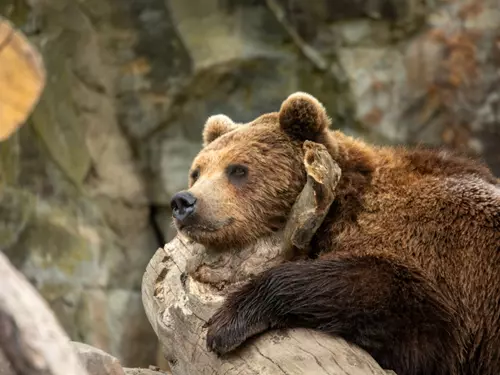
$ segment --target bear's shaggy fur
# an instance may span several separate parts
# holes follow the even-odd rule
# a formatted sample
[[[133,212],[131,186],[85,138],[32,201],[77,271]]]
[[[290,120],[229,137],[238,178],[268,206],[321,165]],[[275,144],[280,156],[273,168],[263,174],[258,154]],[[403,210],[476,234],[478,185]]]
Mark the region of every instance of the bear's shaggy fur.
[[[207,344],[210,349],[221,355],[234,350],[252,336],[272,328],[305,327],[338,335],[366,350],[385,368],[394,370],[398,375],[491,375],[500,373],[500,188],[497,180],[486,167],[477,162],[442,151],[371,146],[330,129],[330,121],[323,106],[313,96],[296,92],[285,100],[279,112],[264,115],[247,124],[235,124],[225,116],[214,116],[207,121],[204,133],[205,146],[193,162],[188,193],[194,208],[189,216],[175,221],[177,228],[192,239],[203,244],[224,247],[243,246],[268,233],[282,228],[293,204],[305,183],[302,142],[310,140],[324,144],[343,172],[334,202],[326,219],[313,238],[310,259],[286,263],[268,270],[228,297],[223,306],[208,323]]]

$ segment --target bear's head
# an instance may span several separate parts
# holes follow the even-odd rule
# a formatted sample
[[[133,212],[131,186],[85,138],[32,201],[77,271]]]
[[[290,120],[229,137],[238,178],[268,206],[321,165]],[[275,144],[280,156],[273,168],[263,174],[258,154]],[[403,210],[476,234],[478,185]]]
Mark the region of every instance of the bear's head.
[[[173,196],[171,203],[176,228],[190,239],[201,244],[220,248],[245,246],[265,235],[282,228],[296,199],[306,183],[306,174],[303,162],[303,143],[307,140],[324,143],[329,139],[328,130],[330,121],[322,104],[309,94],[298,92],[289,96],[283,103],[278,113],[264,114],[248,124],[237,124],[225,115],[212,116],[207,120],[203,134],[204,146],[192,163],[189,180],[189,189],[178,193]]]

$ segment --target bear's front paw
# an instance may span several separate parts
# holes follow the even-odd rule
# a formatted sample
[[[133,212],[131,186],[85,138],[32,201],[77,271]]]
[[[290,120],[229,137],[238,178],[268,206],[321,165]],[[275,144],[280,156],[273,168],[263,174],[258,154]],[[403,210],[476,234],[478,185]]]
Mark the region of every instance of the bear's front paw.
[[[239,323],[238,321],[238,317],[228,309],[221,308],[215,313],[207,323],[208,330],[207,333],[207,346],[208,350],[214,352],[218,355],[223,355],[235,349],[239,346],[246,340],[245,329],[245,324]]]
[[[268,325],[262,323],[250,324],[231,310],[223,307],[217,311],[207,323],[206,326],[208,327],[207,336],[207,346],[208,350],[215,353],[220,356],[232,351],[242,345],[248,338],[265,330]]]

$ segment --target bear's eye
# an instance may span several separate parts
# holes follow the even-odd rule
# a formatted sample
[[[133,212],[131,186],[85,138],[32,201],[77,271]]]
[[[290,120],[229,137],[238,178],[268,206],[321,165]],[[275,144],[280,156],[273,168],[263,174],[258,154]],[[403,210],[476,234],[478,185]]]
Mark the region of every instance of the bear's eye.
[[[191,180],[192,178],[193,183],[197,181],[196,180],[199,178],[200,172],[198,168],[194,170],[193,170],[190,175]]]
[[[227,175],[230,180],[235,183],[241,183],[243,179],[247,176],[248,172],[248,168],[243,165],[236,164],[232,165],[229,165],[226,170]]]

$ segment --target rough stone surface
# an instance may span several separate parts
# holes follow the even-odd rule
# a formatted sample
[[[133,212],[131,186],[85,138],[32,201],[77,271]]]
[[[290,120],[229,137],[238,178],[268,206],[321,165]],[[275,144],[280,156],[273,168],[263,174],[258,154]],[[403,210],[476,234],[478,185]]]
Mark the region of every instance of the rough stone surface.
[[[500,13],[497,0],[340,0],[336,1],[278,0],[7,0],[0,3],[0,13],[16,23],[42,51],[48,71],[48,83],[41,100],[27,124],[15,136],[0,145],[0,247],[42,293],[73,340],[82,341],[107,351],[128,367],[144,367],[157,362],[156,338],[146,319],[139,296],[142,274],[155,249],[173,238],[169,205],[170,196],[187,185],[187,169],[201,146],[201,130],[208,115],[224,113],[243,123],[262,113],[279,109],[282,100],[295,90],[309,91],[325,103],[335,127],[377,143],[445,145],[483,157],[500,176],[500,69]]]
[[[92,346],[77,342],[71,342],[77,352],[80,361],[87,371],[89,375],[126,375],[119,361],[114,357],[103,351]]]
[[[147,322],[138,295],[143,271],[159,241],[151,222],[145,181],[139,170],[127,137],[120,126],[115,90],[116,67],[110,65],[104,55],[106,48],[100,43],[99,36],[86,9],[77,2],[55,1],[32,1],[30,7],[17,1],[11,3],[12,16],[42,52],[48,72],[48,83],[40,101],[28,122],[15,136],[0,145],[0,196],[2,215],[0,222],[0,246],[12,261],[30,280],[47,300],[72,339],[86,341],[114,354],[127,365],[146,366],[156,361],[156,337]],[[90,310],[96,320],[90,324],[85,313]]]

